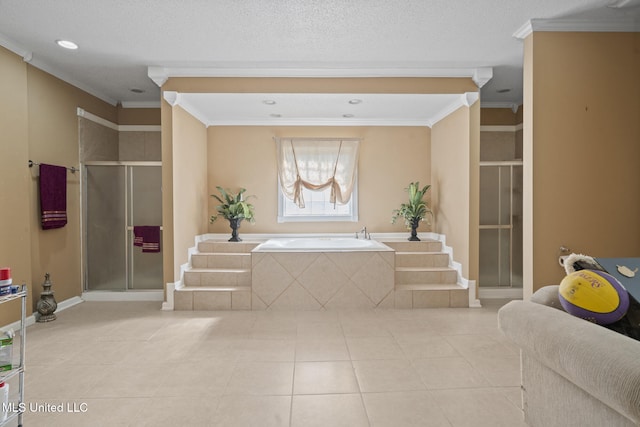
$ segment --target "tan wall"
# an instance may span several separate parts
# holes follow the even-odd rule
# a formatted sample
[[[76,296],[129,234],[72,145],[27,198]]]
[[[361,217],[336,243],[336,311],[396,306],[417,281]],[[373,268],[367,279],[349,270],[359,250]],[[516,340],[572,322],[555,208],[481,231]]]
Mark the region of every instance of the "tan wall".
[[[433,126],[432,131],[432,170],[433,198],[436,232],[446,235],[447,245],[452,246],[454,260],[462,264],[463,276],[470,279],[477,279],[478,265],[478,214],[479,180],[478,176],[479,146],[479,102],[470,108],[462,107]]]
[[[525,204],[526,224],[525,235],[525,297],[543,285],[558,283],[565,273],[557,264],[558,249],[563,244],[576,252],[603,257],[640,257],[640,200],[639,196],[640,170],[637,163],[640,157],[640,38],[637,33],[562,33],[540,32],[529,36],[525,42],[524,166],[525,180]]]
[[[116,121],[116,108],[36,68],[27,66],[28,97],[29,145],[29,157],[34,161],[79,168],[78,126],[77,107],[82,108],[87,111],[111,121]],[[39,285],[43,281],[45,273],[50,272],[56,299],[62,301],[81,294],[82,290],[81,271],[80,232],[80,173],[67,173],[67,208],[68,224],[63,228],[51,230],[41,230],[39,213],[37,168],[31,168],[30,173],[29,197],[30,207],[28,214],[31,222],[31,270],[34,283]],[[34,291],[34,305],[42,289],[38,285]]]
[[[163,91],[194,92],[247,93],[410,93],[461,93],[477,91],[477,87],[470,78],[170,78],[163,86]]]
[[[410,182],[418,180],[423,184],[430,183],[430,128],[406,127],[208,127],[209,194],[217,194],[216,185],[235,190],[241,187],[248,189],[246,194],[257,196],[252,201],[256,209],[256,224],[243,224],[240,233],[354,232],[366,225],[370,232],[401,232],[406,231],[400,221],[395,226],[390,223],[392,211],[405,201],[407,194],[404,190]],[[359,223],[347,222],[319,223],[277,223],[277,169],[274,137],[333,137],[362,138],[359,161]],[[209,226],[210,232],[227,233],[231,231],[226,221],[219,220]],[[209,215],[215,213],[216,200],[209,197]]]
[[[120,125],[154,125],[158,126],[161,125],[161,112],[160,108],[124,108],[118,105],[117,112],[117,123]]]
[[[174,281],[179,279],[180,266],[188,261],[188,249],[194,246],[194,237],[207,232],[207,210],[208,202],[207,179],[207,131],[204,125],[180,107],[174,107],[172,120],[173,136],[173,188],[177,190],[173,192],[173,248],[174,254],[173,267]]]
[[[468,275],[464,277],[476,281],[476,289],[479,284],[478,282],[479,272],[479,233],[480,199],[480,171],[479,167],[480,157],[480,102],[477,102],[469,108],[468,127],[469,165],[469,231],[468,242],[469,246]]]
[[[27,164],[29,154],[28,147],[28,108],[26,63],[21,58],[0,47],[0,94],[0,130],[0,266],[12,268],[12,279],[15,284],[25,283],[29,286],[29,302],[31,299],[31,291],[32,275],[30,258],[31,254],[31,239],[30,200],[28,196],[30,185],[30,171]],[[0,305],[0,325],[5,325],[19,319],[20,301]],[[28,301],[28,310],[32,309]]]
[[[523,108],[521,104],[515,113],[511,108],[481,108],[481,125],[484,126],[511,125],[511,126],[521,124],[523,119]]]

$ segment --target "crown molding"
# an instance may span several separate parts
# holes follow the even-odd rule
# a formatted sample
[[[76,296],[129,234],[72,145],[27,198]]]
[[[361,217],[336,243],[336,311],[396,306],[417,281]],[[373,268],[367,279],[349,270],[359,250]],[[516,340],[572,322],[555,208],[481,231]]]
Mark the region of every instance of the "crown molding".
[[[24,48],[20,45],[2,34],[0,34],[0,46],[1,46],[9,50],[19,56],[22,57],[25,62],[30,62],[33,56],[32,52]]]
[[[479,92],[468,92],[467,93],[461,94],[460,97],[438,112],[429,122],[428,126],[431,127],[458,109],[463,106],[469,107],[479,100]]]
[[[513,33],[513,37],[523,40],[533,32],[640,32],[640,22],[632,19],[620,20],[593,20],[561,19],[531,19],[524,24],[517,30]]]
[[[482,88],[493,76],[493,68],[489,67],[483,67],[476,69],[472,78],[474,82],[479,87],[477,88]]]
[[[478,101],[480,96],[478,92],[468,92],[462,95],[462,102],[464,106],[470,107]]]
[[[160,87],[171,77],[260,77],[264,78],[273,77],[314,78],[360,78],[383,77],[396,77],[417,78],[421,77],[444,78],[471,78],[480,88],[492,78],[493,71],[492,67],[468,68],[441,68],[407,67],[387,68],[383,67],[357,68],[306,68],[302,67],[262,68],[258,66],[234,67],[173,67],[152,66],[148,68],[148,77]]]
[[[64,73],[44,63],[33,57],[33,53],[12,40],[1,34],[0,35],[0,45],[22,57],[25,62],[51,75],[108,103],[113,106],[117,106],[117,101],[112,98],[81,83]]]
[[[147,70],[148,77],[159,87],[161,88],[168,79],[168,75],[165,68],[156,66],[150,66]]]
[[[172,107],[179,106],[195,118],[206,126],[210,126],[209,122],[206,117],[201,114],[200,110],[196,108],[184,97],[178,92],[174,91],[163,91],[163,97]]]
[[[337,127],[362,126],[372,127],[376,126],[395,127],[432,127],[432,121],[428,120],[398,120],[376,119],[349,119],[345,118],[340,120],[336,119],[280,119],[240,120],[231,120],[203,122],[207,127],[212,126],[333,126]]]
[[[164,91],[163,93],[163,97],[172,107],[178,104],[179,99],[179,93],[175,91]]]

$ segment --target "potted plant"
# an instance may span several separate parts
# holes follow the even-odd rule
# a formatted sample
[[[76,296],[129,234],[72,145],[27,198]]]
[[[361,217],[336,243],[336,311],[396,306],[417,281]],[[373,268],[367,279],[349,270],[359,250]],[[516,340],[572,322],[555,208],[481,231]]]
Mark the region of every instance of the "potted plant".
[[[409,193],[409,199],[408,203],[402,203],[399,209],[395,209],[393,212],[392,223],[395,223],[400,216],[404,219],[406,227],[411,230],[411,234],[408,240],[413,241],[421,241],[417,236],[417,231],[420,221],[424,220],[429,215],[433,215],[426,201],[423,200],[425,193],[429,190],[431,186],[427,185],[421,188],[419,182],[411,182],[405,190]]]
[[[236,194],[219,186],[216,186],[222,197],[215,195],[211,195],[222,204],[216,206],[217,215],[212,215],[209,222],[212,223],[220,216],[228,220],[232,231],[232,235],[229,241],[236,242],[242,241],[238,236],[237,230],[240,226],[241,221],[244,220],[254,223],[254,206],[246,201],[243,195],[247,189],[241,188]],[[248,196],[248,198],[254,196]]]

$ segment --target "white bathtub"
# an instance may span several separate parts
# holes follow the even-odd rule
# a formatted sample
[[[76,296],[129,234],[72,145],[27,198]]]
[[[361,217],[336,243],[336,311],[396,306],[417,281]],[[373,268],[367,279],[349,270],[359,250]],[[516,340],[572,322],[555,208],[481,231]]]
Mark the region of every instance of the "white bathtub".
[[[276,238],[270,239],[256,247],[253,252],[271,252],[275,251],[284,252],[340,252],[363,251],[391,251],[392,249],[380,242],[374,240],[358,239],[351,237],[301,237],[297,238]]]

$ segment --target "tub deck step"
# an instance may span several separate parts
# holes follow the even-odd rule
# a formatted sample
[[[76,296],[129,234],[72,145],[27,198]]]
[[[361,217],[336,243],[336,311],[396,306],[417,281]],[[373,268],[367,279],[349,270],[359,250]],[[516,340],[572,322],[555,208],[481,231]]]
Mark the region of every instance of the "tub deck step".
[[[442,308],[464,308],[469,307],[468,294],[469,290],[457,284],[448,284],[417,284],[395,285],[395,308],[400,309]]]
[[[186,273],[224,273],[243,273],[252,271],[248,268],[192,268],[184,272]]]
[[[174,310],[201,310],[205,311],[218,310],[251,310],[251,286],[185,286],[174,290]]]
[[[462,285],[458,284],[448,283],[425,283],[421,284],[395,284],[395,291],[425,291],[448,290],[461,290],[466,289]]]
[[[184,292],[195,292],[199,291],[214,292],[251,292],[251,286],[184,286],[184,287],[177,289],[177,291]]]

